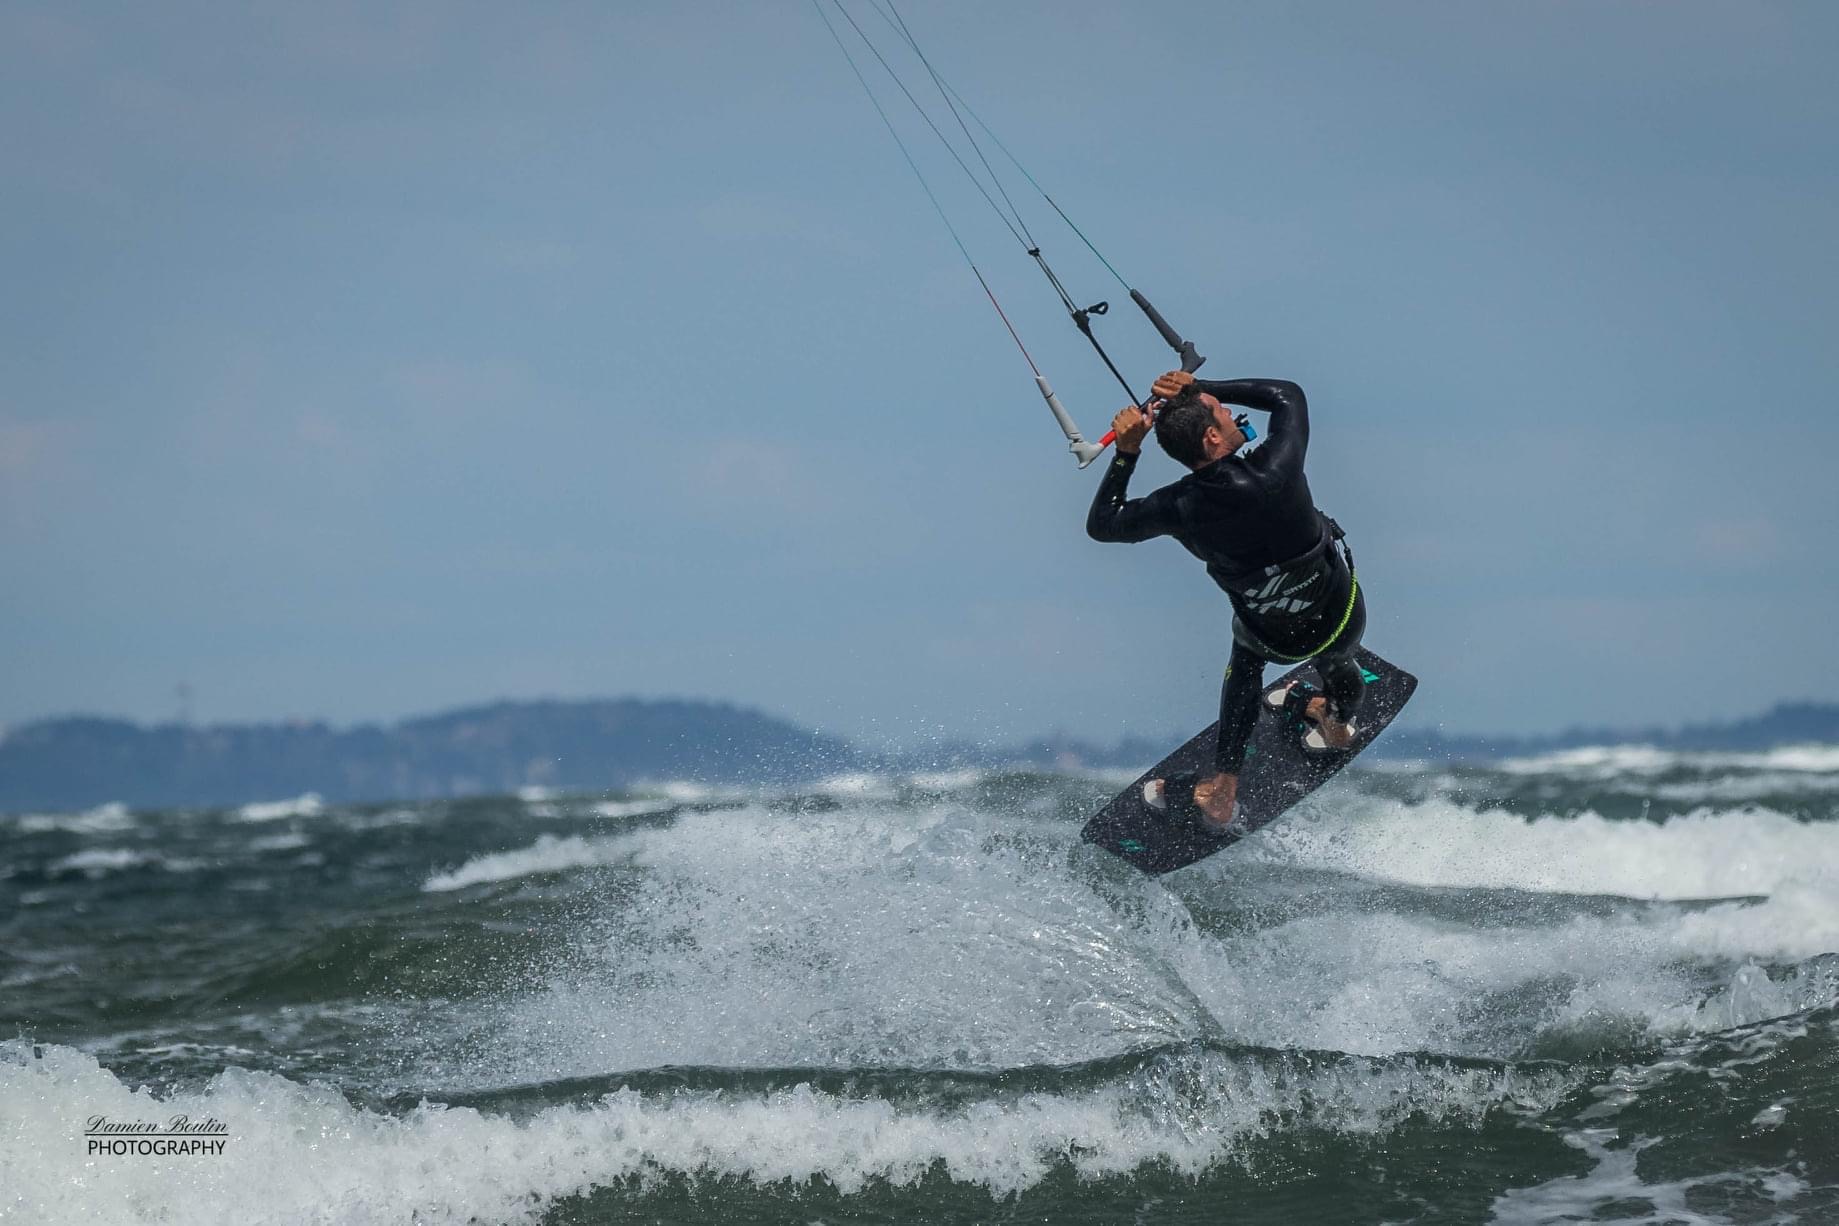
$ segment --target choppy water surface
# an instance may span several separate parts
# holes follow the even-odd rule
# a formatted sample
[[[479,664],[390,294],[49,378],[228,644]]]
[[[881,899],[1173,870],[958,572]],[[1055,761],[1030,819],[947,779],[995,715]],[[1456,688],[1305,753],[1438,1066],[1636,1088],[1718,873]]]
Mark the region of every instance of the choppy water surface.
[[[1080,822],[1123,780],[1037,773],[841,778],[795,795],[670,785],[611,795],[340,808],[307,799],[226,810],[0,816],[0,1218],[125,1222],[1035,1221],[1756,1222],[1839,1219],[1839,748],[1749,755],[1593,750],[1467,770],[1408,766],[1352,773],[1282,822],[1198,867],[1155,881],[1077,842]],[[81,1135],[90,1117],[164,1121],[176,1113],[224,1122],[222,1155],[91,1157]]]

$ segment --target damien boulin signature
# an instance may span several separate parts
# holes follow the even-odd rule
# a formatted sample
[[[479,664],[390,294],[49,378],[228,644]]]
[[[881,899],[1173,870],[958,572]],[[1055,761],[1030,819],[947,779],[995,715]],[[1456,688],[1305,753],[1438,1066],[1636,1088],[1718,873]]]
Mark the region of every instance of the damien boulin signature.
[[[175,1114],[163,1122],[113,1119],[105,1115],[94,1115],[88,1118],[84,1132],[88,1153],[116,1156],[192,1155],[217,1156],[223,1154],[228,1135],[227,1125],[213,1118],[195,1120],[183,1114]]]

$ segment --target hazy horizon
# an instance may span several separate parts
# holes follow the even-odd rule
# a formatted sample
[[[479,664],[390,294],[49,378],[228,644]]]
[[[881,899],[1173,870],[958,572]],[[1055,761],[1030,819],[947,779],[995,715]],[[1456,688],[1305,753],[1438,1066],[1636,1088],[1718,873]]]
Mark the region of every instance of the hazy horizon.
[[[145,729],[179,726],[194,729],[225,727],[322,725],[343,731],[364,727],[394,727],[402,723],[503,706],[634,702],[651,703],[704,703],[732,707],[779,719],[810,732],[841,737],[868,749],[917,749],[923,741],[974,743],[993,746],[1064,737],[1109,745],[1130,738],[1186,738],[1197,729],[1180,727],[1123,729],[1114,734],[1093,736],[1063,727],[1021,728],[996,739],[940,726],[911,729],[904,738],[898,732],[871,738],[839,729],[806,724],[787,713],[759,704],[728,699],[677,694],[608,694],[573,696],[539,695],[524,697],[503,696],[443,706],[387,718],[334,719],[302,713],[266,718],[213,720],[179,713],[142,719],[101,711],[70,711],[16,721],[0,721],[0,740],[15,728],[67,719],[125,720]],[[1408,713],[1398,721],[1396,730],[1410,735],[1436,733],[1456,737],[1528,739],[1598,731],[1622,734],[1650,731],[1675,732],[1692,725],[1729,725],[1767,716],[1780,706],[1802,703],[1839,708],[1830,700],[1784,698],[1752,710],[1735,710],[1722,719],[1691,721],[1653,721],[1649,723],[1595,724],[1584,721],[1560,727],[1511,734],[1494,728],[1438,726],[1413,722]]]

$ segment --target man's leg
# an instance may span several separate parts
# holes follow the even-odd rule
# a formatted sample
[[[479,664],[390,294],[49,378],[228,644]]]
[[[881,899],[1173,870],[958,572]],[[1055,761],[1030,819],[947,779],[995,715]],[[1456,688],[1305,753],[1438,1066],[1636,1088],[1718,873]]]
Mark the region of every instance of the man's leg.
[[[1352,742],[1353,736],[1352,724],[1363,697],[1365,685],[1364,674],[1351,655],[1317,658],[1314,663],[1323,680],[1326,699],[1319,698],[1311,701],[1307,709],[1307,716],[1316,722],[1329,746],[1342,747]]]
[[[1225,827],[1235,816],[1237,786],[1248,744],[1256,724],[1262,689],[1265,660],[1236,639],[1222,684],[1220,716],[1216,746],[1215,775],[1196,782],[1194,793],[1196,803],[1214,826]]]
[[[1214,773],[1193,779],[1193,802],[1202,814],[1197,820],[1218,830],[1228,826],[1234,817],[1238,776],[1258,714],[1265,660],[1236,639],[1222,685],[1221,704]],[[1145,786],[1144,799],[1158,808],[1164,808],[1166,780],[1152,780]]]
[[[1219,725],[1215,762],[1217,772],[1236,778],[1241,769],[1248,744],[1256,723],[1266,661],[1244,644],[1235,640],[1222,685]]]
[[[1365,675],[1354,657],[1364,632],[1366,619],[1364,593],[1358,592],[1346,626],[1329,651],[1311,661],[1322,678],[1326,702],[1318,698],[1309,704],[1308,715],[1316,721],[1328,744],[1339,747],[1352,741],[1351,725],[1360,707],[1365,687]]]

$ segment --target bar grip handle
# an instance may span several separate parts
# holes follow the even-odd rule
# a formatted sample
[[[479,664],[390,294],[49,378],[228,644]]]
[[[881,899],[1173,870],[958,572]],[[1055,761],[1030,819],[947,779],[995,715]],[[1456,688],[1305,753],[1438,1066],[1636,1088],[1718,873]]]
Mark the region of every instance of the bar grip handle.
[[[1200,355],[1192,342],[1183,338],[1164,318],[1145,296],[1135,289],[1130,289],[1130,295],[1165,341],[1181,357],[1181,370],[1188,373],[1196,372],[1207,359]]]

